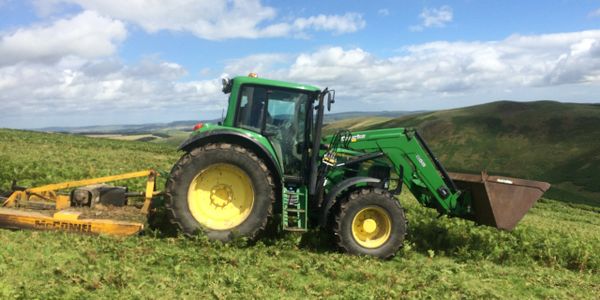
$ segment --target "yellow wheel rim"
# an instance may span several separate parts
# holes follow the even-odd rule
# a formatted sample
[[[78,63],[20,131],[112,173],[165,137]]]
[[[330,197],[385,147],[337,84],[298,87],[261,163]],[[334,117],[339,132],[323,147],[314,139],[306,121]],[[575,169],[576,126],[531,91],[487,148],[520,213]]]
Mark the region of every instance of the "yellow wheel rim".
[[[388,213],[383,208],[376,206],[369,206],[359,211],[354,217],[352,223],[352,233],[355,240],[360,246],[367,248],[378,248],[387,242],[391,234],[391,219]]]
[[[215,230],[225,230],[232,229],[246,220],[252,209],[254,202],[254,189],[250,178],[243,170],[231,164],[219,163],[210,166],[202,170],[191,182],[188,193],[188,202],[189,208],[193,216],[199,223],[207,228]]]

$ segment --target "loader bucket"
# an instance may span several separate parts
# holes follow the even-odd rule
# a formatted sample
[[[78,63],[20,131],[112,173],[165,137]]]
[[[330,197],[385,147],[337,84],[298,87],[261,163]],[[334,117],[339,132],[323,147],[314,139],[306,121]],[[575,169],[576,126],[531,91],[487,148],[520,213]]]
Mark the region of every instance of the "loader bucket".
[[[499,176],[490,176],[483,172],[478,175],[474,174],[454,173],[449,172],[449,177],[453,180],[457,187],[465,193],[470,194],[473,214],[468,217],[477,223],[494,227],[506,230],[512,230],[534,204],[550,187],[550,183]]]

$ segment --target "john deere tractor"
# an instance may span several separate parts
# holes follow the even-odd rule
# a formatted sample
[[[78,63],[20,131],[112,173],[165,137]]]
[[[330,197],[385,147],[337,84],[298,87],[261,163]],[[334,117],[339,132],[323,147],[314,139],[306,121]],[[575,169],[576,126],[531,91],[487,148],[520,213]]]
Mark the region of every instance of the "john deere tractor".
[[[393,256],[402,245],[407,231],[407,223],[402,206],[396,197],[405,186],[422,205],[435,209],[441,214],[463,218],[510,231],[535,202],[549,187],[548,183],[480,174],[448,173],[415,129],[399,128],[352,132],[341,130],[332,135],[322,136],[324,114],[335,101],[335,91],[307,85],[262,79],[253,74],[223,80],[223,92],[229,95],[227,115],[219,124],[198,124],[191,136],[179,149],[185,152],[173,168],[166,186],[167,207],[171,220],[185,234],[205,233],[210,239],[228,241],[239,236],[254,239],[265,227],[269,218],[279,214],[282,230],[302,232],[318,226],[331,229],[339,246],[347,252],[385,258]]]

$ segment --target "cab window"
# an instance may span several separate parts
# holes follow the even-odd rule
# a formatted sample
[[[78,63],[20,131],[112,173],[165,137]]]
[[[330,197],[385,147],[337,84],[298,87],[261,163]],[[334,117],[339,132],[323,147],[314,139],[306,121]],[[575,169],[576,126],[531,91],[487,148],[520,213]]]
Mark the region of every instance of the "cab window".
[[[267,98],[267,92],[265,88],[261,87],[254,87],[248,86],[243,88],[241,93],[239,110],[237,118],[237,122],[238,126],[244,128],[259,132],[260,132],[262,126],[261,122],[263,116],[264,108]]]
[[[253,86],[243,86],[239,100],[239,108],[236,120],[237,126],[258,132],[266,136],[270,141],[283,168],[285,175],[300,176],[303,166],[306,118],[307,112],[306,110],[310,95],[302,91],[296,91],[287,89],[269,88]]]

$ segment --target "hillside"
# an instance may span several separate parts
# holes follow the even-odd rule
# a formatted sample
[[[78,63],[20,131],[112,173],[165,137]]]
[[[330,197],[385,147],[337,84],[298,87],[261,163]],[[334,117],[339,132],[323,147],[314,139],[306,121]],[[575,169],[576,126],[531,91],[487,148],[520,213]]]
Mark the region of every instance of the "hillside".
[[[373,124],[363,118],[339,121],[348,124],[367,124],[363,126],[353,126],[352,130],[399,127],[414,127],[418,128],[440,161],[450,170],[476,173],[484,169],[491,173],[550,182],[553,186],[547,194],[548,197],[579,203],[584,203],[600,206],[600,104],[573,104],[548,101],[528,102],[519,102],[501,101],[470,107],[411,115],[380,122],[377,118],[372,120]],[[343,127],[343,123],[335,122],[327,126],[329,131],[337,127]]]
[[[331,245],[329,236],[311,232],[304,235],[288,234],[265,238],[253,245],[242,241],[227,245],[209,242],[201,237],[194,239],[165,236],[160,232],[148,231],[142,237],[120,238],[83,236],[65,233],[0,230],[0,241],[4,251],[0,252],[0,279],[4,283],[0,291],[0,298],[49,299],[84,298],[337,298],[487,298],[496,299],[519,298],[556,298],[593,299],[600,291],[600,258],[597,254],[600,244],[600,219],[595,209],[584,205],[573,207],[548,199],[541,199],[513,232],[504,232],[455,218],[437,218],[435,211],[421,207],[411,195],[402,193],[400,200],[406,210],[409,221],[409,230],[405,247],[390,261],[341,254]],[[171,146],[131,141],[116,141],[61,134],[52,134],[0,129],[0,190],[9,188],[11,179],[18,179],[21,185],[36,185],[65,180],[112,174],[147,168],[168,170],[180,155]],[[135,189],[142,188],[142,182],[129,180],[128,185]],[[164,175],[159,186],[163,187]]]

